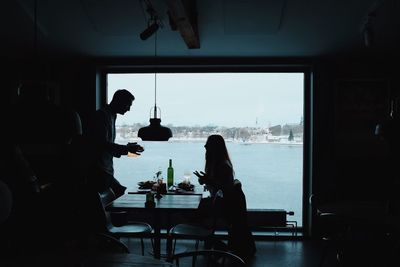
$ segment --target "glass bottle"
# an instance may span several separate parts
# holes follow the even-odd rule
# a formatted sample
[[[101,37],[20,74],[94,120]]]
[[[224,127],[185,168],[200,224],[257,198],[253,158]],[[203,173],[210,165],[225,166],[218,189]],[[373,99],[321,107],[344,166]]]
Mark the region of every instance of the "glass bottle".
[[[169,159],[169,166],[167,170],[167,185],[168,189],[172,187],[174,183],[174,170],[172,166],[172,159]]]

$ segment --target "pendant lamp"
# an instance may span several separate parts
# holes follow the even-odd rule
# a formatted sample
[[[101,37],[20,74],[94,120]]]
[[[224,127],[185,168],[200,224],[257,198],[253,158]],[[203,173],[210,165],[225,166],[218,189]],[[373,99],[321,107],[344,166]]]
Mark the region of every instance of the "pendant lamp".
[[[157,106],[156,102],[157,82],[157,73],[155,69],[154,78],[155,101],[154,107],[150,111],[150,121],[149,119],[150,125],[140,128],[138,132],[138,137],[145,141],[168,141],[172,136],[172,130],[167,127],[161,125],[161,110]],[[155,43],[155,59],[157,55],[157,34],[156,32],[154,37]],[[158,118],[158,114],[160,115]]]

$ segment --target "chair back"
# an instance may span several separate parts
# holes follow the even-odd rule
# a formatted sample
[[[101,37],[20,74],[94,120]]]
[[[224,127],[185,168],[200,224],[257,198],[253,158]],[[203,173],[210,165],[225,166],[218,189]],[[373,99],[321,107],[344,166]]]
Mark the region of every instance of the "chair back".
[[[235,220],[233,221],[242,220],[247,221],[247,207],[246,200],[242,187],[240,180],[236,179],[235,179],[233,183],[233,185],[232,189],[229,193],[224,195],[226,206],[226,212],[228,221],[230,221]]]
[[[224,212],[223,200],[224,202],[223,196],[217,193],[212,197],[203,198],[200,203],[198,207],[198,210],[200,218],[202,218],[204,226],[205,226],[210,229],[214,232],[219,224],[221,219],[224,221],[223,210]]]
[[[114,192],[111,188],[108,188],[108,189],[101,193],[100,192],[100,197],[102,204],[104,208],[108,206],[110,203],[116,199],[116,196]]]
[[[111,215],[110,213],[106,211],[106,207],[114,200],[116,199],[116,197],[114,191],[110,188],[108,188],[108,189],[101,193],[99,193],[99,201],[101,204],[100,211],[101,209],[103,219],[106,227],[108,230],[115,226],[113,224],[112,221]]]
[[[245,262],[238,256],[232,253],[226,251],[216,250],[199,250],[193,251],[180,253],[173,255],[173,261],[175,261],[175,265],[179,267],[182,262],[182,266],[188,266],[188,262],[192,262],[192,267],[199,266],[205,266],[209,267],[220,266],[238,267],[245,266]],[[185,258],[189,258],[186,262]]]
[[[229,228],[228,233],[228,246],[231,251],[238,255],[243,259],[247,260],[254,256],[256,252],[255,240],[250,229],[248,225],[247,214],[247,208],[246,199],[245,195],[243,191],[241,182],[237,179],[235,179],[233,184],[233,188],[231,192],[228,197],[228,208],[227,206]]]

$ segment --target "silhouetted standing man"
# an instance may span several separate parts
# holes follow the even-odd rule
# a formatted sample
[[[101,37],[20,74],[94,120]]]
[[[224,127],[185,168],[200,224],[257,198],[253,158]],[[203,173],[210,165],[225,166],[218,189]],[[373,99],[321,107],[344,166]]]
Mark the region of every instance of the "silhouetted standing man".
[[[139,155],[145,149],[136,143],[129,143],[126,145],[115,144],[115,140],[116,136],[115,123],[118,114],[123,115],[129,110],[135,98],[128,90],[121,89],[116,91],[110,103],[103,108],[97,110],[93,118],[90,122],[89,132],[90,142],[94,145],[93,149],[95,154],[95,160],[92,173],[89,178],[89,182],[96,187],[98,192],[102,192],[110,187],[113,189],[117,196],[124,194],[126,187],[121,185],[114,176],[113,157],[118,157],[129,154],[128,152]]]

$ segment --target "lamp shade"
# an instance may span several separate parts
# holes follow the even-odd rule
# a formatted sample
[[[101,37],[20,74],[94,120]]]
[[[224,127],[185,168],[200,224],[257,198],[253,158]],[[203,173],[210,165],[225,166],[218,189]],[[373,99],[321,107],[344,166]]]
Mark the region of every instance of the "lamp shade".
[[[144,141],[168,141],[172,136],[172,132],[170,128],[162,126],[161,123],[161,119],[157,118],[151,118],[150,121],[150,125],[140,128],[138,132],[138,137],[142,139]]]
[[[172,136],[172,131],[167,127],[161,126],[161,109],[160,112],[160,118],[157,117],[157,109],[159,109],[156,104],[157,80],[157,73],[155,70],[154,77],[154,87],[155,95],[154,99],[155,103],[153,110],[154,114],[154,118],[150,116],[150,125],[140,128],[138,132],[138,137],[145,141],[168,141]],[[141,33],[141,39],[144,40],[146,39],[154,33],[155,34],[154,39],[154,57],[156,60],[157,54],[157,31],[159,27],[158,23],[156,18],[153,18],[154,23],[148,27],[145,31]]]

